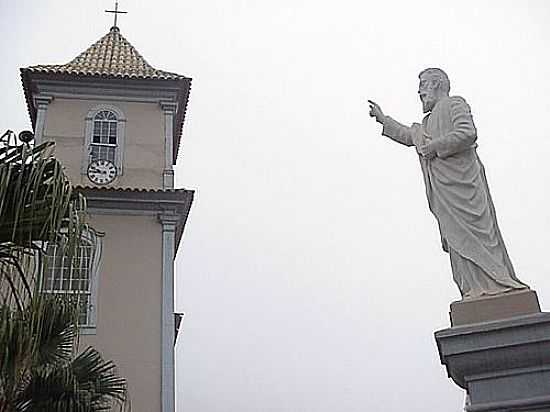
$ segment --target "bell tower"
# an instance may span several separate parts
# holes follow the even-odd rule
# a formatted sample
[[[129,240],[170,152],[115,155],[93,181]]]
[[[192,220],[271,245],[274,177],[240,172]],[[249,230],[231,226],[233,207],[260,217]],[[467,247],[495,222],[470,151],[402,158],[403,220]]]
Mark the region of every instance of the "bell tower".
[[[92,345],[117,364],[122,376],[127,377],[132,410],[139,412],[174,412],[174,355],[175,333],[174,294],[174,261],[193,199],[193,191],[174,188],[174,167],[180,148],[191,79],[182,75],[153,68],[121,33],[116,24],[106,34],[67,64],[37,65],[21,69],[22,82],[30,117],[34,128],[36,145],[49,140],[56,142],[55,153],[75,187],[87,197],[91,226],[102,233],[99,256],[91,265],[85,281],[55,282],[56,276],[68,276],[52,268],[51,292],[71,293],[71,288],[62,285],[75,285],[89,297],[81,318],[81,346]]]

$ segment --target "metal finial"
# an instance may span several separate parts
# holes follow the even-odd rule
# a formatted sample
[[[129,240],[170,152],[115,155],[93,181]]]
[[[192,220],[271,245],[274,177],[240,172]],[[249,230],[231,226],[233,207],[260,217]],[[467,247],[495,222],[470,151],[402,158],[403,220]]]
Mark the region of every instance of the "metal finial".
[[[105,10],[105,12],[110,13],[114,13],[114,21],[113,28],[118,28],[117,24],[117,20],[118,14],[126,14],[129,12],[123,11],[119,11],[118,8],[118,1],[115,1],[115,10]]]

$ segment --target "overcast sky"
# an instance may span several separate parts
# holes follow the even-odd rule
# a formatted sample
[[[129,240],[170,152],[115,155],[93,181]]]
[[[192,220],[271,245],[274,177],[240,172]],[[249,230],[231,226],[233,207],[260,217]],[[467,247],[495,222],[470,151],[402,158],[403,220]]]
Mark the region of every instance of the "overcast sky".
[[[444,68],[451,80],[451,93],[463,96],[470,103],[478,131],[479,153],[484,163],[504,238],[519,278],[536,290],[544,310],[550,306],[550,196],[548,192],[550,147],[550,63],[548,55],[550,4],[546,1],[407,1],[241,0],[121,1],[119,6],[130,13],[119,18],[121,32],[153,66],[194,78],[176,174],[178,186],[198,191],[177,258],[176,308],[186,314],[177,347],[177,408],[186,412],[346,412],[365,411],[406,412],[461,411],[464,395],[448,378],[440,363],[432,332],[449,326],[447,305],[461,296],[452,281],[448,256],[442,252],[436,222],[429,212],[415,150],[395,144],[380,135],[380,126],[368,117],[367,97],[376,100],[387,113],[407,124],[423,117],[416,92],[418,71],[433,66]],[[19,77],[19,67],[36,64],[67,63],[108,31],[113,19],[102,10],[113,7],[112,1],[0,1],[2,63],[0,67],[0,130],[30,128]]]

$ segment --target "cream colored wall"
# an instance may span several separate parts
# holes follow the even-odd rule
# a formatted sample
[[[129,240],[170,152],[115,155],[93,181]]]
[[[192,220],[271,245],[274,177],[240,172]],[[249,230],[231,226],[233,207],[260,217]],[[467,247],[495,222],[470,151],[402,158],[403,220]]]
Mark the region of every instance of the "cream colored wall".
[[[56,140],[56,156],[65,165],[67,173],[74,184],[85,185],[92,185],[85,174],[81,174],[82,150],[85,140],[85,118],[90,110],[100,104],[106,104],[118,107],[124,114],[126,118],[126,126],[123,168],[123,175],[118,177],[110,186],[117,187],[133,187],[156,188],[162,187],[162,174],[164,167],[164,115],[158,103],[145,103],[87,100],[55,98],[49,105],[46,114],[44,140]]]
[[[82,335],[80,342],[81,350],[89,345],[95,347],[107,358],[115,362],[121,375],[128,380],[132,412],[161,412],[161,321],[162,299],[162,227],[155,216],[93,215],[90,224],[98,230],[105,233],[97,293],[97,326],[95,335]],[[55,155],[63,164],[72,183],[80,185],[92,185],[85,174],[81,174],[82,153],[85,140],[85,119],[91,109],[101,104],[116,106],[125,114],[126,124],[123,164],[124,172],[109,186],[118,187],[149,188],[161,188],[164,165],[164,115],[158,103],[139,103],[55,98],[48,106],[44,132],[44,140],[54,140],[56,144]]]
[[[162,227],[155,216],[93,215],[90,222],[93,227],[105,233],[98,283],[97,320],[96,335],[81,335],[80,349],[90,345],[101,351],[105,357],[115,362],[121,375],[125,377],[128,381],[133,412],[161,412],[161,343],[162,273]]]

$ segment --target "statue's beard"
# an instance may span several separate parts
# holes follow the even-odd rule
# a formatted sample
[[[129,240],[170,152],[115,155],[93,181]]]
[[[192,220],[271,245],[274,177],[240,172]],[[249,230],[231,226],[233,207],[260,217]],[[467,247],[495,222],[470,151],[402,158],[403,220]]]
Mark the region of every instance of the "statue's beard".
[[[432,111],[433,108],[437,102],[437,100],[434,94],[432,93],[426,93],[428,94],[424,94],[420,97],[422,103],[423,113],[427,113]]]

